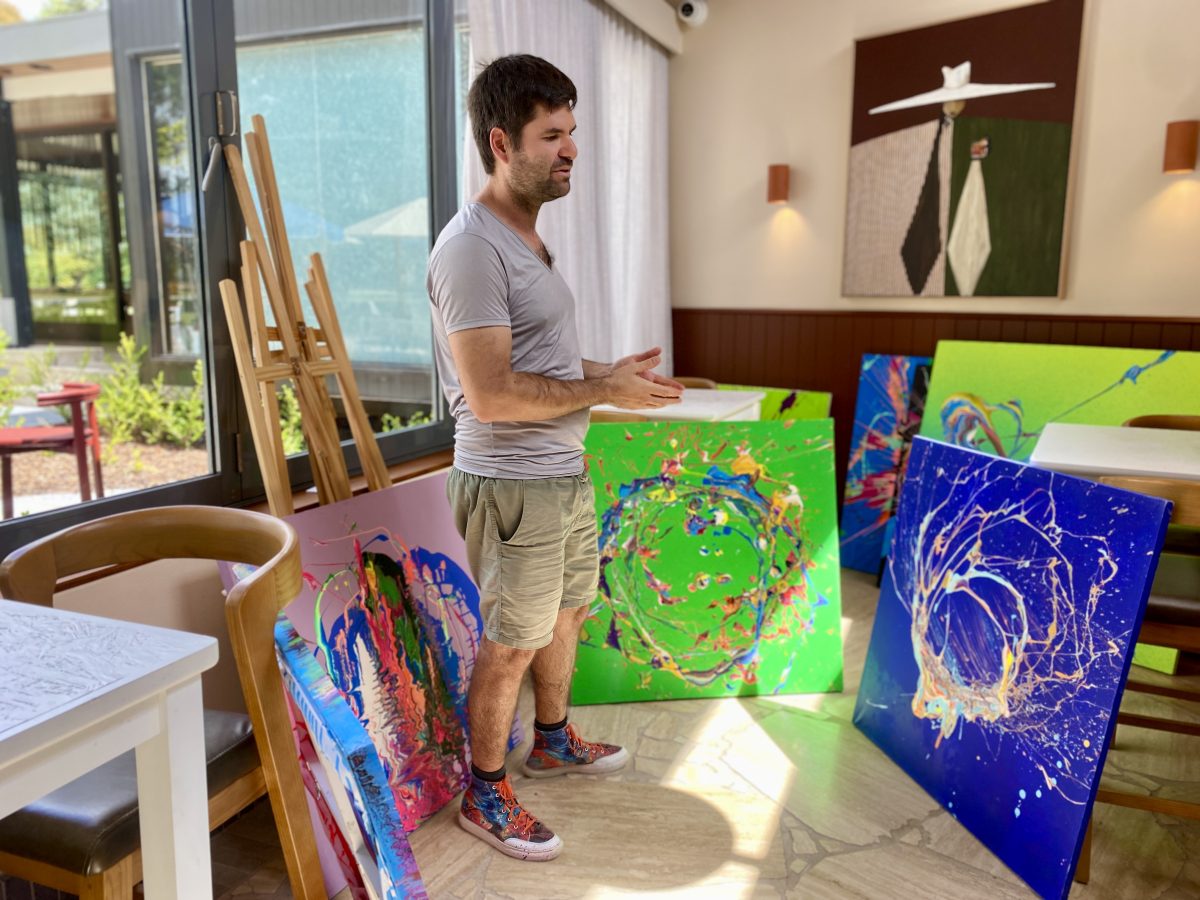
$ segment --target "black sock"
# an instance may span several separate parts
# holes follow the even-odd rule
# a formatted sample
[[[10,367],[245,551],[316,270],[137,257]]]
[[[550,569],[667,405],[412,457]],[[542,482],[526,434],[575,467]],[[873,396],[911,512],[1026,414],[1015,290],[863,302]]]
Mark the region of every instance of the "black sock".
[[[540,722],[535,719],[535,729],[542,732],[553,732],[563,729],[567,724],[568,718],[564,717],[560,722],[548,725]]]
[[[473,776],[484,781],[494,783],[503,780],[506,774],[506,769],[504,765],[494,772],[490,772],[482,770],[472,764],[471,768]]]

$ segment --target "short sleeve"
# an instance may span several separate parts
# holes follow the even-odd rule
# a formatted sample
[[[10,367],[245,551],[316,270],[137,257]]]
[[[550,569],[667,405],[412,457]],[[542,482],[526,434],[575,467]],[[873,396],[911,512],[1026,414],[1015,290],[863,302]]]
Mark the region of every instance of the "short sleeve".
[[[472,328],[491,326],[511,326],[508,298],[508,278],[499,254],[493,245],[478,235],[462,233],[452,237],[439,247],[430,260],[429,287],[431,300],[440,313],[447,334]]]

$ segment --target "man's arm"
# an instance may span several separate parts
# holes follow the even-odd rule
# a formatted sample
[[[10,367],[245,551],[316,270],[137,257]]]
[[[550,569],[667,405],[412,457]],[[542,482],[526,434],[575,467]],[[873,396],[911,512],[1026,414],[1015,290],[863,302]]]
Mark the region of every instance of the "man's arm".
[[[657,408],[679,402],[680,390],[668,385],[661,385],[640,376],[662,361],[657,357],[627,365],[600,377],[571,380],[558,380],[530,373],[513,372],[511,368],[511,328],[492,326],[457,331],[449,335],[449,343],[467,403],[475,417],[482,422],[507,421],[539,421],[554,418],[601,403],[609,403],[629,409]]]
[[[581,359],[585,381],[586,380],[602,378],[610,374],[613,368],[613,364],[601,363],[586,359]]]

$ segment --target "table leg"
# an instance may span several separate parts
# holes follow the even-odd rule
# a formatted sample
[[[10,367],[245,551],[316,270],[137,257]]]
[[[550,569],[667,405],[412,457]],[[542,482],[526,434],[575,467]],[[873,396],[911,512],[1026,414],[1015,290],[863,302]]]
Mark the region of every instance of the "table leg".
[[[188,900],[192,898],[212,898],[211,864],[201,685],[199,677],[167,692],[160,699],[161,733],[136,747],[137,772],[144,887],[147,900]]]

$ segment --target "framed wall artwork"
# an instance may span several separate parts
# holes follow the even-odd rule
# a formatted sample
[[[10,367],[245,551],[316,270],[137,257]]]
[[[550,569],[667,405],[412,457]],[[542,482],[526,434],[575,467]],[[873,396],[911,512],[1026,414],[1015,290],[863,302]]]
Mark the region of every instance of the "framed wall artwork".
[[[1073,136],[1083,0],[1051,1],[856,42],[843,277],[844,296],[1062,296]]]

